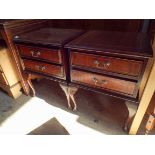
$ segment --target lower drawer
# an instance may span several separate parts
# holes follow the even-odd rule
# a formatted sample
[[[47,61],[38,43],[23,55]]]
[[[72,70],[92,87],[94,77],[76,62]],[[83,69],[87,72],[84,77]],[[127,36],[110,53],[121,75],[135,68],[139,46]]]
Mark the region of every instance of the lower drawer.
[[[113,91],[118,92],[132,96],[133,95],[136,88],[136,83],[134,82],[118,79],[106,76],[90,73],[82,71],[72,70],[71,73],[71,78],[72,82],[76,82],[92,87],[100,88],[101,89],[105,89]]]
[[[45,63],[38,61],[26,60],[24,59],[23,61],[25,69],[26,69],[37,72],[45,74],[52,76],[55,76],[60,78],[64,78],[64,74],[63,67],[61,66],[53,65],[46,63]]]

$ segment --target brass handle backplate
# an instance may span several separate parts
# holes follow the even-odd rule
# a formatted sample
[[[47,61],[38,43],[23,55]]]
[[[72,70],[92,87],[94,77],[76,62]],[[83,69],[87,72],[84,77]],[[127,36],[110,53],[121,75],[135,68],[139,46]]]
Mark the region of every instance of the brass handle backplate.
[[[99,63],[100,64],[98,60],[95,60],[94,63],[97,67],[99,67]]]
[[[46,69],[46,68],[47,67],[43,66],[36,65],[35,68],[40,71],[42,71]]]
[[[98,81],[97,78],[93,77],[93,80],[96,85]]]
[[[104,61],[103,63],[99,62],[101,61],[95,60],[94,63],[96,66],[96,67],[101,68],[101,67],[105,68],[110,66],[112,64],[108,61]]]
[[[96,84],[103,85],[107,84],[109,82],[107,80],[103,80],[99,81],[96,77],[93,77],[92,79],[95,84],[96,86]]]
[[[108,61],[106,61],[103,63],[104,67],[107,67],[111,65],[112,64]]]
[[[42,54],[38,51],[31,51],[32,58],[33,57],[38,57]]]

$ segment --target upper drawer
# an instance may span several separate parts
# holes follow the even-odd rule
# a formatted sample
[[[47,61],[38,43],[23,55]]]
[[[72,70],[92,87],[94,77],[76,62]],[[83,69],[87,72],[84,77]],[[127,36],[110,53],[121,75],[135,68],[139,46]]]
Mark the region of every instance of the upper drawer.
[[[73,70],[71,72],[71,78],[72,82],[78,82],[78,83],[86,85],[91,87],[98,88],[106,90],[110,90],[118,93],[122,93],[127,95],[132,96],[135,94],[136,87],[136,83],[134,82],[124,80],[116,78],[114,78],[107,76],[100,75],[86,72],[83,71]]]
[[[31,47],[29,46],[17,45],[18,51],[19,51],[21,56],[29,57],[31,58],[40,59],[48,61],[57,63],[61,64],[62,62],[61,55],[61,51],[57,50],[42,48]]]
[[[55,76],[60,78],[64,78],[64,71],[62,66],[59,66],[50,64],[37,61],[27,60],[23,60],[24,65],[26,69],[37,72],[45,74],[52,76]]]
[[[127,75],[132,76],[138,76],[140,75],[143,63],[142,61],[138,61],[125,59],[112,57],[89,54],[84,53],[72,52],[71,55],[71,61],[72,65],[74,65],[86,67],[90,67],[96,69],[113,72]]]

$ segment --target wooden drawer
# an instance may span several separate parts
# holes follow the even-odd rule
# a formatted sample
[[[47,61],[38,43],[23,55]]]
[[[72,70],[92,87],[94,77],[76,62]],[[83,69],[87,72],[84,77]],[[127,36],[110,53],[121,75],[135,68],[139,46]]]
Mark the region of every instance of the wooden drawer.
[[[82,71],[72,70],[71,73],[71,79],[73,82],[77,82],[83,84],[93,87],[102,88],[100,89],[105,89],[113,91],[118,92],[129,95],[134,95],[134,91],[136,87],[136,83],[134,82],[127,81],[119,79],[116,79],[111,77],[99,75]]]
[[[132,76],[138,76],[140,75],[143,63],[142,61],[138,61],[125,59],[111,57],[105,56],[101,56],[90,54],[74,52],[72,52],[71,55],[71,64],[76,66],[89,67],[96,69],[113,72],[127,75]]]
[[[25,68],[26,69],[41,73],[46,74],[52,76],[54,76],[62,78],[64,77],[63,67],[62,66],[52,65],[47,63],[43,63],[38,61],[26,60],[24,59],[23,61]]]
[[[8,85],[8,83],[4,74],[5,73],[0,72],[0,83],[3,84]]]
[[[43,48],[30,47],[30,46],[17,45],[18,50],[21,56],[27,57],[35,59],[40,59],[48,61],[57,63],[61,64],[62,62],[61,53],[62,52],[58,50],[54,50]]]

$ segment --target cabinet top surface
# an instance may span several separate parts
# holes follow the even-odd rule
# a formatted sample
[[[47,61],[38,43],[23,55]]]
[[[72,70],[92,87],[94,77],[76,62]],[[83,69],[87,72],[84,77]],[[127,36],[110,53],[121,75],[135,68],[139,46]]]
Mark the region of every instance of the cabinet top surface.
[[[65,29],[49,28],[43,28],[38,30],[37,30],[22,34],[16,37],[14,37],[14,41],[17,43],[21,43],[19,42],[26,43],[38,44],[45,45],[58,46],[62,46],[66,43],[70,41],[75,37],[79,35],[84,32],[82,30],[70,29]]]
[[[1,27],[2,25],[6,26],[18,24],[25,24],[25,22],[28,23],[26,22],[31,22],[42,21],[46,21],[42,19],[0,19],[0,23]]]
[[[8,26],[16,24],[23,23],[28,21],[32,21],[34,20],[26,19],[0,19],[0,26],[3,27],[4,26]]]
[[[0,19],[0,25],[3,24],[8,24],[8,23],[17,21],[19,20],[11,19]]]
[[[115,52],[121,54],[138,55],[136,56],[152,57],[153,55],[153,53],[151,45],[151,40],[149,35],[141,33],[120,32],[101,31],[88,31],[79,37],[75,39],[69,43],[65,45],[66,48],[77,49],[93,50],[100,51],[111,52]]]
[[[24,26],[30,24],[39,23],[47,21],[48,20],[34,19],[0,19],[0,29],[6,28],[7,29],[12,29],[10,30],[15,29],[17,29],[21,27],[23,28]]]

